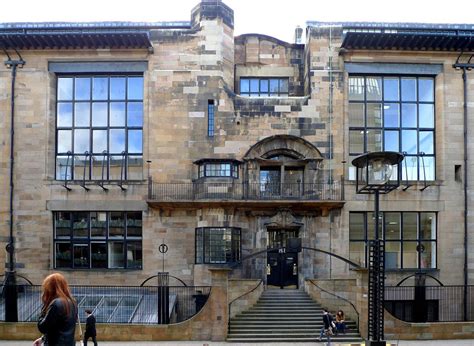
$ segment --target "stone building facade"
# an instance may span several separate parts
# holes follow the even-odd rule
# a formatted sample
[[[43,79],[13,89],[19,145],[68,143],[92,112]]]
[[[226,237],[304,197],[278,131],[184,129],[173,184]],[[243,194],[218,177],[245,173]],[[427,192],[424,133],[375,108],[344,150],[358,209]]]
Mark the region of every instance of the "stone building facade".
[[[454,35],[473,38],[474,26],[394,25],[379,23],[308,23],[306,44],[291,44],[265,35],[251,34],[234,37],[233,10],[220,1],[202,1],[192,10],[190,22],[148,23],[77,23],[64,28],[61,24],[0,24],[0,41],[12,61],[18,56],[25,62],[17,71],[13,104],[11,98],[12,73],[7,63],[0,67],[1,189],[0,204],[0,240],[7,245],[10,227],[11,115],[14,102],[13,228],[15,271],[38,285],[49,272],[62,271],[73,284],[137,285],[163,269],[192,285],[209,283],[209,267],[232,266],[232,277],[263,279],[268,285],[298,287],[308,278],[351,278],[351,265],[317,249],[347,258],[361,265],[366,265],[366,242],[373,232],[373,197],[356,195],[351,160],[363,152],[390,150],[408,154],[402,164],[402,187],[380,199],[387,250],[388,283],[393,284],[418,271],[426,272],[448,285],[474,284],[474,246],[470,174],[473,152],[469,126],[465,152],[463,136],[464,99],[462,71],[453,68],[462,51],[472,51],[472,44]],[[292,238],[301,238],[303,252],[294,251]],[[473,81],[467,80],[467,99],[473,99]],[[163,242],[169,249],[163,257],[158,248]],[[464,181],[467,185],[467,211],[464,202]],[[467,104],[468,115],[472,112],[472,102]]]

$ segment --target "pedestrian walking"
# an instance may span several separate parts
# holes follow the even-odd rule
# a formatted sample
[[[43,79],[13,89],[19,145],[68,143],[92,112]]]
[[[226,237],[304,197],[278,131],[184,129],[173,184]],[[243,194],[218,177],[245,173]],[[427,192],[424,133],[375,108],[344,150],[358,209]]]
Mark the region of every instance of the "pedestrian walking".
[[[325,307],[323,310],[323,314],[322,318],[323,322],[323,327],[322,327],[320,332],[319,341],[323,341],[322,340],[323,335],[326,335],[327,341],[327,346],[331,345],[331,335],[333,335],[333,323],[334,325],[333,319],[331,315]]]
[[[39,346],[43,344],[46,346],[74,346],[75,342],[74,337],[77,318],[77,305],[71,294],[67,281],[61,273],[53,273],[44,279],[42,286],[42,307],[40,316],[38,322],[38,329],[44,335],[33,342],[33,346]]]
[[[85,312],[87,316],[86,323],[86,328],[83,341],[83,346],[87,346],[87,342],[89,338],[93,338],[92,339],[94,346],[97,346],[96,333],[96,319],[91,310],[86,308]]]

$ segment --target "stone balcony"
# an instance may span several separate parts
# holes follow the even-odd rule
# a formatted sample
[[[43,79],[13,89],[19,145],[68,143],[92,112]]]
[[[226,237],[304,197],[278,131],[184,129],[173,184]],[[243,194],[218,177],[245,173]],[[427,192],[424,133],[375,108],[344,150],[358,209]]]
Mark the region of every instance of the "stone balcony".
[[[150,180],[148,194],[148,204],[152,207],[160,208],[201,207],[220,207],[225,206],[255,209],[269,209],[287,207],[294,209],[311,210],[319,210],[324,216],[330,209],[340,208],[344,205],[343,188],[340,181],[329,183],[255,183],[236,180],[229,182],[198,181],[187,183],[157,183]]]

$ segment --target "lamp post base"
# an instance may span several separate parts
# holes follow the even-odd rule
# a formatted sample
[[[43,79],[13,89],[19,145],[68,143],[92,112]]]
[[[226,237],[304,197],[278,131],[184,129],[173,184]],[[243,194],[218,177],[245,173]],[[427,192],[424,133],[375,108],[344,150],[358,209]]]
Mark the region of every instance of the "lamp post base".
[[[366,342],[366,346],[386,346],[386,341],[381,341],[367,340]]]

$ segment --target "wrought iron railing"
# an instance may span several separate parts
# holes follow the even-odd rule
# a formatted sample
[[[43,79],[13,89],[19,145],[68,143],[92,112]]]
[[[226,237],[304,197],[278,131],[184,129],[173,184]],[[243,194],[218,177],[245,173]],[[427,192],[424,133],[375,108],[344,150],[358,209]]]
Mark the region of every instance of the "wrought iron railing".
[[[236,180],[232,182],[211,182],[173,183],[157,183],[150,180],[149,195],[149,200],[164,201],[183,201],[206,200],[220,200],[224,199],[231,200],[298,200],[329,201],[327,200],[339,201],[343,199],[342,194],[341,184],[338,180],[331,183],[262,183],[240,182]]]
[[[148,286],[139,287],[131,286],[125,287],[107,286],[71,286],[72,293],[78,304],[79,313],[83,314],[85,309],[91,309],[98,323],[119,323],[152,324],[158,323],[158,286]],[[169,309],[170,323],[178,323],[189,319],[203,308],[212,289],[208,286],[169,286]],[[17,285],[18,299],[18,322],[30,322],[37,321],[41,311],[41,286]],[[0,320],[5,320],[5,305],[3,297],[0,297]]]
[[[385,286],[385,309],[398,319],[408,322],[443,322],[466,321],[474,321],[474,286],[467,286],[466,316],[464,316],[464,286]]]

